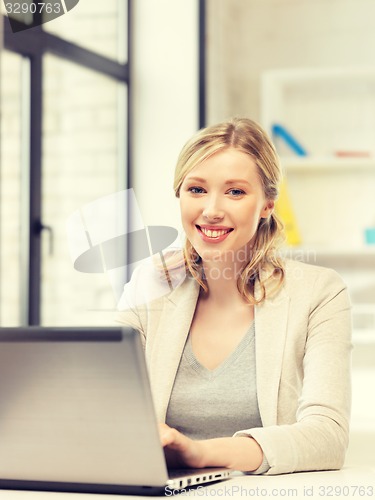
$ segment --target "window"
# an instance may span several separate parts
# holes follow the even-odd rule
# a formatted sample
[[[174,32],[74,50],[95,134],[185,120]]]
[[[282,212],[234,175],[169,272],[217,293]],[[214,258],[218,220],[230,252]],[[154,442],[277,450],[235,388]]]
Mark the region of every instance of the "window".
[[[21,324],[97,324],[104,321],[96,313],[112,306],[111,288],[104,275],[87,275],[74,271],[69,255],[65,225],[67,216],[81,206],[96,199],[127,187],[127,122],[128,63],[122,62],[127,59],[128,13],[128,2],[121,0],[82,2],[73,9],[59,18],[40,26],[13,33],[8,18],[3,15],[4,49],[1,54],[1,133],[0,278],[0,325],[5,326]],[[106,43],[99,36],[100,25],[106,33]],[[86,15],[88,4],[91,12]]]

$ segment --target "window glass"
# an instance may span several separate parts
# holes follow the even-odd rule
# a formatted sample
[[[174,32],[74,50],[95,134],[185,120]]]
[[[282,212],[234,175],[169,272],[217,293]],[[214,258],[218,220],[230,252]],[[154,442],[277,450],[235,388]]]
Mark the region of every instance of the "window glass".
[[[7,51],[1,51],[0,56],[0,140],[0,322],[1,326],[17,326],[20,321],[20,280],[21,198],[21,131],[22,57]]]
[[[102,75],[52,56],[46,56],[44,62],[44,94],[42,206],[42,220],[44,225],[51,228],[53,237],[52,243],[49,231],[44,231],[42,239],[42,306],[41,323],[47,325],[92,325],[113,323],[116,300],[107,275],[103,273],[83,273],[75,270],[69,252],[69,244],[66,224],[72,214],[98,199],[112,194],[123,188],[122,183],[126,169],[124,159],[125,119],[123,103],[125,98],[125,87]]]

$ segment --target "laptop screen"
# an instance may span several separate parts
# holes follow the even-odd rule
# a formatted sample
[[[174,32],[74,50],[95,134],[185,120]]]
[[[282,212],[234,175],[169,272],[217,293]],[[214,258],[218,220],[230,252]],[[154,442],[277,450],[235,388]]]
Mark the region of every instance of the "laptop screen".
[[[76,483],[139,484],[161,485],[166,480],[167,474],[163,451],[160,445],[158,432],[143,351],[137,332],[129,328],[1,328],[0,334],[0,479],[11,480],[71,482]]]

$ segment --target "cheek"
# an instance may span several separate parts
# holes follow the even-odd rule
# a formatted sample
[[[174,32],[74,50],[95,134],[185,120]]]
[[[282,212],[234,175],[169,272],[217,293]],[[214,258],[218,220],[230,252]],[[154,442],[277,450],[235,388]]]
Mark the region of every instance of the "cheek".
[[[237,212],[237,219],[244,225],[251,226],[255,224],[257,225],[260,217],[261,209],[262,205],[254,201],[252,201],[241,207]]]
[[[193,218],[194,218],[194,208],[193,204],[188,202],[189,201],[183,198],[180,198],[180,210],[181,218],[183,225],[191,223]]]

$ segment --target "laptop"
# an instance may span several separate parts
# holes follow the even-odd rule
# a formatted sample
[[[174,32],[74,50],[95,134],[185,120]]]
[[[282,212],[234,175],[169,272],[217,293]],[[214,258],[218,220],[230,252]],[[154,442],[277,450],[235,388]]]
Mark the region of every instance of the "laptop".
[[[97,328],[58,328],[24,327],[24,328],[0,328],[0,489],[18,489],[127,494],[171,494],[189,487],[229,478],[231,470],[221,468],[168,470],[163,449],[160,443],[158,429],[143,351],[138,333],[130,328],[113,327]]]

